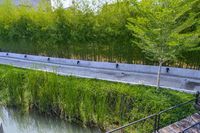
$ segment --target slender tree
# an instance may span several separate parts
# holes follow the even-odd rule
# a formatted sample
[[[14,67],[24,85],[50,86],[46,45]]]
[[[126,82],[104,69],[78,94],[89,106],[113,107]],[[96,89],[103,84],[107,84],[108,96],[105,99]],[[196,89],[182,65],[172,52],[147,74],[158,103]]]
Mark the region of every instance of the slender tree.
[[[198,29],[194,30],[190,32],[183,32],[188,28],[196,24],[199,24],[199,19],[195,19],[198,13],[194,13],[190,12],[193,5],[199,0],[143,0],[141,1],[133,1],[133,10],[136,15],[136,17],[129,19],[129,23],[127,26],[133,33],[134,39],[136,36],[137,40],[133,40],[133,43],[137,44],[144,52],[150,60],[158,62],[159,66],[157,78],[157,88],[161,87],[160,86],[160,81],[161,69],[164,62],[170,61],[174,61],[180,53],[181,50],[188,48],[194,47],[199,41],[199,34]]]

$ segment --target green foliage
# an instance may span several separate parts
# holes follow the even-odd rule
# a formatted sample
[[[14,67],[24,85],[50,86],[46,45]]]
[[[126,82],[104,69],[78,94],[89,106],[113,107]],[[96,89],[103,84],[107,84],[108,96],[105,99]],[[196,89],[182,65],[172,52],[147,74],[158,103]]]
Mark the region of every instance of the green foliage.
[[[190,32],[183,32],[194,25],[198,25],[199,20],[196,18],[199,13],[187,13],[192,10],[192,5],[196,4],[197,0],[191,0],[185,1],[179,0],[173,1],[175,0],[144,0],[140,2],[134,2],[134,11],[137,12],[137,15],[129,19],[130,23],[129,22],[128,28],[133,31],[133,35],[140,40],[136,40],[134,38],[133,42],[137,44],[146,54],[148,56],[153,60],[162,63],[173,60],[177,59],[178,55],[180,55],[180,51],[196,46],[199,42],[199,30],[194,30]]]
[[[14,106],[24,110],[25,111],[30,111],[34,109],[42,113],[59,117],[71,121],[80,123],[89,126],[95,125],[103,129],[113,128],[123,124],[137,120],[160,111],[177,104],[184,102],[193,98],[192,95],[170,90],[163,89],[158,92],[155,88],[151,87],[136,85],[131,85],[97,80],[63,76],[59,76],[55,74],[37,71],[20,69],[7,66],[0,66],[0,104],[4,104],[10,106]],[[172,115],[175,118],[179,118],[193,113],[193,109],[191,106],[168,114],[162,118],[165,125],[170,119]],[[148,132],[152,129],[152,125],[153,119],[146,122],[132,127],[131,131],[141,128],[143,133]]]
[[[185,63],[186,61],[189,65],[191,62],[197,63],[196,64],[197,67],[199,63],[200,65],[200,60],[197,59],[200,59],[200,55],[199,52],[200,48],[196,47],[198,48],[194,48],[189,50],[184,51],[183,54],[185,59]],[[196,58],[192,58],[195,56],[196,56]]]
[[[0,4],[0,50],[2,51],[35,54],[59,57],[71,58],[89,60],[102,61],[119,62],[143,64],[155,64],[148,59],[146,59],[140,48],[135,44],[131,44],[132,35],[130,30],[126,26],[128,21],[127,19],[131,17],[136,17],[138,13],[132,10],[133,6],[129,0],[117,0],[119,1],[111,4],[105,4],[95,10],[86,3],[79,4],[75,3],[72,7],[66,9],[60,8],[52,10],[48,2],[44,0],[41,1],[38,7],[14,6],[10,1],[12,0],[4,0],[3,4]],[[168,63],[165,65],[169,65],[183,67],[194,67],[198,69],[200,64],[195,62],[190,62],[188,58],[181,56],[177,62]],[[199,62],[199,58],[198,57],[200,52],[195,52],[193,58]],[[197,3],[191,12],[199,13],[199,12]],[[186,30],[192,30],[196,28],[195,27]]]
[[[132,42],[142,49],[148,59],[159,63],[159,66],[157,80],[157,88],[161,87],[160,86],[160,80],[161,68],[163,64],[168,61],[172,61],[177,60],[183,50],[196,47],[200,41],[200,33],[198,28],[191,31],[187,30],[194,26],[199,25],[199,19],[195,19],[198,17],[199,13],[194,13],[196,12],[191,11],[194,4],[198,3],[198,0],[188,0],[184,1],[180,0],[145,0],[139,1],[135,0],[133,3],[133,9],[137,14],[137,15],[129,19],[129,24],[126,26],[131,30],[134,37]]]

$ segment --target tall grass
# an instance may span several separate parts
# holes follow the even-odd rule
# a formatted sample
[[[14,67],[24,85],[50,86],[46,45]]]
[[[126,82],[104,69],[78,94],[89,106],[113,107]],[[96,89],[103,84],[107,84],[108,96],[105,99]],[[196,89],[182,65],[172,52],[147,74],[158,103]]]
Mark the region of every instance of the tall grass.
[[[151,87],[136,85],[131,85],[97,80],[93,79],[87,79],[68,76],[61,76],[51,73],[21,69],[5,66],[0,66],[0,104],[19,108],[25,111],[37,110],[41,113],[47,114],[53,116],[59,117],[66,120],[82,124],[86,126],[97,126],[103,129],[112,128],[129,122],[134,121],[165,109],[176,104],[192,99],[192,95],[170,90],[163,89],[158,92],[155,88]],[[150,131],[152,121],[143,125],[137,125],[142,128],[142,132],[146,132]],[[171,115],[174,118],[179,118],[180,110],[167,115],[163,120],[168,121]],[[181,111],[185,116],[193,113],[193,108],[189,107]]]

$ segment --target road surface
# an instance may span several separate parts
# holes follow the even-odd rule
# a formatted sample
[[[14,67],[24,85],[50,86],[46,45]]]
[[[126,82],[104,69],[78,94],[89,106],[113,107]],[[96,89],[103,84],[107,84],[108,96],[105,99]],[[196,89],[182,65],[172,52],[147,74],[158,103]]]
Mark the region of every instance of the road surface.
[[[93,78],[103,80],[118,82],[133,84],[141,84],[151,86],[156,86],[156,74],[144,73],[133,72],[107,69],[93,68],[84,67],[78,66],[66,65],[51,63],[50,61],[48,62],[35,61],[26,59],[22,59],[10,57],[0,56],[0,64],[11,65],[16,67],[23,68],[53,72],[57,73],[61,75],[70,75],[87,78]],[[200,90],[200,79],[195,79],[177,76],[162,75],[161,78],[161,87],[163,88],[167,88],[191,93],[195,93],[198,90]],[[187,82],[189,81],[196,81],[194,82]]]

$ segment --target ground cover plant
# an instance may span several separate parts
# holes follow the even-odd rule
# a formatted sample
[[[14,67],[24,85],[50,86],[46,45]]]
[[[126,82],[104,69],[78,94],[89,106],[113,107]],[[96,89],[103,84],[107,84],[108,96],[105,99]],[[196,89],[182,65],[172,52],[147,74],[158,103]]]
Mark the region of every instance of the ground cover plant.
[[[116,2],[109,4],[104,4],[97,9],[90,8],[87,4],[80,6],[76,3],[69,8],[65,9],[61,7],[56,9],[52,10],[49,3],[42,0],[37,7],[25,6],[27,5],[15,6],[11,1],[13,0],[2,0],[0,3],[0,50],[2,51],[22,53],[43,55],[79,59],[100,61],[119,62],[143,64],[153,64],[157,65],[157,63],[145,58],[145,56],[142,52],[141,48],[134,44],[132,44],[132,41],[139,41],[131,35],[132,31],[127,28],[129,18],[135,19],[139,14],[133,8],[132,0],[117,0]],[[200,54],[198,46],[196,48],[190,49],[183,49],[177,61],[167,62],[163,65],[168,65],[187,68],[199,69],[200,61]],[[188,12],[192,14],[199,14],[199,1],[185,14],[184,13],[179,21],[184,21],[188,16]],[[181,32],[186,32],[195,31],[200,25],[191,23],[194,25]],[[144,6],[148,1],[143,0]],[[199,15],[195,18],[199,21]],[[189,0],[194,1],[196,0]]]
[[[0,105],[5,106],[18,108],[24,112],[27,112],[35,110],[40,113],[56,117],[81,124],[87,126],[96,126],[100,128],[104,131],[142,118],[160,111],[177,104],[193,99],[193,95],[166,89],[155,90],[157,88],[139,85],[131,85],[120,83],[110,82],[93,79],[89,79],[67,76],[61,76],[51,73],[16,68],[8,66],[4,66],[0,65]],[[164,124],[172,120],[171,118],[175,119],[192,114],[194,110],[191,105],[190,105],[169,113],[162,117]],[[131,128],[131,132],[135,131],[145,133],[151,132],[153,119],[132,127]]]

